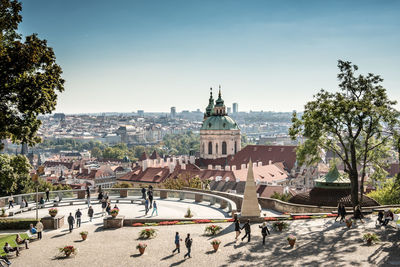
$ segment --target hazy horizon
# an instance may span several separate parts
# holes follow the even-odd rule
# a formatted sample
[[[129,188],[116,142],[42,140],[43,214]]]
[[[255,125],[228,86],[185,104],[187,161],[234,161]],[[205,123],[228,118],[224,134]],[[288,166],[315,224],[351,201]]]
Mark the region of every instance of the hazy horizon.
[[[208,102],[209,88],[213,86],[215,98],[220,84],[226,106],[232,106],[233,101],[239,103],[239,111],[302,111],[305,103],[322,88],[332,91],[337,89],[337,59],[348,60],[359,66],[359,74],[372,73],[382,75],[390,99],[400,100],[400,59],[398,51],[400,44],[400,1],[336,1],[332,2],[310,1],[156,1],[152,2],[132,1],[79,1],[23,0],[23,20],[19,29],[22,34],[38,33],[39,37],[46,39],[56,53],[57,61],[64,70],[65,90],[59,97],[56,111],[71,114],[112,112],[123,113],[141,110],[148,112],[169,112],[170,106],[175,106],[178,112],[185,110],[204,110]]]

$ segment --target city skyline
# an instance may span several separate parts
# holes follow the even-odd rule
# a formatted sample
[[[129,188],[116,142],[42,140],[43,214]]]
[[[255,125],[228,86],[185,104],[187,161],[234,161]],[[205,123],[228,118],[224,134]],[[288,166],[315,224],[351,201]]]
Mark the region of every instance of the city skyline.
[[[76,113],[125,112],[141,110],[156,112],[168,112],[171,106],[176,106],[178,111],[199,109],[203,111],[206,106],[210,87],[214,87],[214,95],[221,84],[224,101],[230,108],[234,102],[240,103],[239,111],[257,110],[290,112],[294,110],[302,110],[305,103],[322,88],[332,91],[337,89],[337,59],[349,60],[358,65],[362,74],[370,72],[382,75],[390,99],[400,99],[399,79],[400,59],[396,49],[400,43],[400,20],[397,15],[400,3],[395,1],[387,1],[384,6],[372,1],[321,3],[317,1],[299,2],[254,1],[250,4],[233,1],[210,2],[180,1],[150,3],[122,1],[117,4],[106,1],[62,2],[41,1],[23,1],[23,21],[19,29],[23,35],[37,33],[53,47],[59,64],[63,67],[66,91],[59,95],[56,112]]]

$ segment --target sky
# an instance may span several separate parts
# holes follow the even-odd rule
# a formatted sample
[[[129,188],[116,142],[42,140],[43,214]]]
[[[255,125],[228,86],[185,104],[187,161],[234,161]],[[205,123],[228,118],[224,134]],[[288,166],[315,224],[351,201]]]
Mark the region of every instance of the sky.
[[[158,1],[48,0],[23,0],[23,20],[18,30],[24,35],[38,33],[54,50],[65,80],[65,91],[59,95],[56,112],[73,113],[130,112],[141,110],[148,112],[169,112],[171,106],[175,106],[177,111],[203,109],[208,105],[209,90],[211,86],[216,96],[220,84],[226,107],[234,102],[239,103],[239,111],[301,111],[306,103],[322,88],[331,91],[337,91],[337,59],[348,60],[358,65],[360,73],[374,73],[382,76],[390,98],[400,101],[400,1],[391,0],[381,1],[313,1],[309,0],[259,1],[223,1],[162,0]]]

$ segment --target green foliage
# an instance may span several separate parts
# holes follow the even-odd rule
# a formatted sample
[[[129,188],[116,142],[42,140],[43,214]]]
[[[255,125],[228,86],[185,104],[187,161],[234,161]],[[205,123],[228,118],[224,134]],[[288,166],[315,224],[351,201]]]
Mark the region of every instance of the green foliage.
[[[0,252],[0,256],[5,256],[6,254],[3,249],[4,246],[6,242],[12,245],[16,242],[15,241],[17,235],[15,234],[10,234],[12,235],[8,235],[0,236],[0,246],[1,250]],[[20,233],[20,237],[23,239],[27,239],[29,238],[27,234],[25,233]]]
[[[188,207],[186,214],[183,216],[186,218],[192,218],[193,217],[193,213],[192,213],[190,208]]]
[[[286,193],[287,194],[283,193],[282,194],[280,193],[275,191],[271,196],[271,198],[281,200],[281,201],[288,202],[289,200],[292,196],[290,194]]]
[[[208,235],[215,235],[219,233],[222,229],[222,227],[218,225],[210,225],[205,228],[205,234]]]
[[[131,183],[127,182],[120,182],[115,184],[114,183],[113,188],[131,188],[133,187]]]
[[[351,182],[351,195],[353,206],[358,205],[359,201],[358,197],[359,189],[358,179],[361,175],[361,188],[369,168],[382,168],[385,154],[390,143],[390,137],[386,133],[392,131],[398,120],[399,113],[392,107],[397,103],[389,99],[386,93],[386,89],[380,85],[383,80],[380,76],[369,73],[368,75],[355,75],[358,67],[349,62],[339,60],[338,65],[340,71],[338,75],[340,91],[333,93],[323,90],[314,96],[314,100],[306,103],[304,114],[300,120],[294,112],[292,120],[293,124],[289,132],[293,140],[302,135],[307,140],[297,148],[297,160],[299,164],[313,164],[319,161],[323,151],[332,151],[343,163],[345,172],[349,175]],[[357,167],[361,167],[360,172]]]
[[[380,238],[374,233],[367,233],[363,235],[363,240],[367,241],[369,243],[375,242],[379,242],[380,240]]]
[[[14,230],[23,229],[28,230],[31,223],[32,224],[34,225],[38,222],[34,219],[20,219],[9,218],[5,219],[0,219],[0,230]]]
[[[22,20],[20,13],[22,9],[21,3],[17,1],[7,0],[1,0],[0,9],[0,108],[0,139],[10,138],[15,143],[25,143],[29,145],[34,145],[40,141],[36,134],[42,122],[37,118],[41,114],[47,114],[52,112],[55,108],[57,100],[57,91],[61,93],[64,89],[64,80],[61,78],[62,70],[60,66],[56,64],[56,58],[52,48],[48,47],[46,40],[42,40],[35,34],[26,36],[24,41],[22,35],[18,33],[18,25]]]
[[[396,188],[393,187],[395,181],[391,180],[387,180],[389,181],[384,182],[377,190],[370,192],[367,196],[372,198],[382,205],[399,204],[400,204],[400,189]]]
[[[23,193],[26,191],[26,188],[29,188],[32,182],[29,174],[30,166],[28,159],[22,155],[16,155],[0,154],[0,196]]]
[[[163,144],[166,150],[166,153],[173,155],[189,155],[191,150],[192,151],[199,151],[200,146],[199,135],[189,131],[188,132],[181,134],[169,134],[165,136],[164,136],[162,144]]]
[[[197,176],[194,177],[186,176],[179,175],[176,179],[171,177],[167,179],[163,182],[163,187],[167,189],[181,190],[182,189],[186,187],[200,189],[202,189],[202,185],[206,187],[207,187],[210,182],[210,181],[207,180],[203,181]]]
[[[148,229],[143,229],[139,234],[139,239],[149,239],[155,237],[156,235],[157,234],[155,229],[151,228],[146,228]]]

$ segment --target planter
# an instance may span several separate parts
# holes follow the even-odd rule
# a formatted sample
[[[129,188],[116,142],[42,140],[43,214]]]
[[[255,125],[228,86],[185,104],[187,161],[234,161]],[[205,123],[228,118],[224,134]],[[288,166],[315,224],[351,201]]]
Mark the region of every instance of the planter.
[[[352,224],[351,220],[350,222],[346,222],[347,227],[350,228],[351,228]]]
[[[217,251],[219,247],[219,244],[213,244],[213,247],[215,251]]]
[[[296,240],[288,240],[289,245],[292,247],[294,247]]]
[[[66,257],[69,257],[70,256],[72,252],[70,251],[66,251],[64,252]]]
[[[283,228],[283,226],[281,225],[279,225],[277,226],[279,231],[282,232]]]
[[[118,214],[111,214],[112,218],[116,218]]]
[[[86,240],[87,239],[87,235],[82,234],[82,236],[81,234],[82,240]]]
[[[139,251],[141,255],[143,255],[145,251],[145,249],[146,248],[143,247],[139,248]]]
[[[372,245],[372,239],[367,239],[367,245]]]
[[[51,217],[55,217],[57,214],[58,213],[49,213]]]

